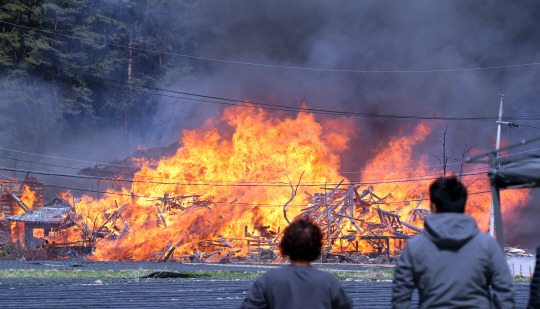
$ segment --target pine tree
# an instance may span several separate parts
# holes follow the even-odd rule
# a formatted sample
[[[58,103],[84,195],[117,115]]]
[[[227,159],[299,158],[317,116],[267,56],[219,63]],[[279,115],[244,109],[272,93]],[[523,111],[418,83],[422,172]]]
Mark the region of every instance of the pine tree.
[[[44,111],[60,127],[87,121],[108,125],[123,126],[126,131],[130,130],[130,122],[139,122],[152,112],[159,98],[148,94],[146,90],[128,85],[137,84],[151,86],[166,83],[166,79],[189,75],[191,68],[187,59],[164,54],[157,51],[194,52],[186,48],[190,43],[188,20],[182,17],[186,7],[185,1],[143,0],[102,1],[66,0],[14,0],[0,6],[0,31],[0,88],[10,93],[0,104],[0,111],[4,112],[0,119],[0,125],[13,132],[12,136],[22,139],[26,136],[31,139],[39,140],[38,136],[46,129],[37,121],[33,124],[21,115],[35,111]]]

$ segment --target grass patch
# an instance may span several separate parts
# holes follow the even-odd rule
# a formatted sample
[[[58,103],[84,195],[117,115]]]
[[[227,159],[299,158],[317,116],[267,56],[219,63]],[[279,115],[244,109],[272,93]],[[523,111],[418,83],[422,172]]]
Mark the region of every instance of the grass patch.
[[[370,270],[356,271],[347,271],[325,270],[332,273],[341,281],[381,281],[392,280],[394,276],[393,270],[375,269]]]
[[[98,270],[66,270],[48,269],[44,270],[40,269],[12,269],[8,270],[0,270],[0,278],[39,278],[58,279],[81,278],[112,278],[131,279],[138,278],[156,271],[156,270],[141,269],[125,270],[117,270],[119,271],[107,270],[100,271]],[[255,278],[261,275],[263,273],[249,273],[229,271],[187,271],[189,272],[181,272],[195,277],[208,278]]]
[[[6,279],[27,278],[61,279],[84,278],[106,278],[129,279],[136,279],[156,271],[148,269],[110,270],[68,270],[46,269],[10,269],[8,270],[0,270],[0,278]],[[320,269],[334,274],[340,281],[385,281],[393,279],[394,275],[392,270],[377,269],[357,271],[343,271],[331,269]],[[225,271],[188,271],[182,273],[201,278],[236,279],[255,279],[264,273],[262,272],[247,272]],[[514,282],[530,282],[532,278],[528,277],[514,276],[513,278]]]
[[[155,272],[156,270],[145,269],[119,270],[115,271],[111,270],[68,270],[46,269],[11,269],[7,270],[0,270],[0,278],[47,278],[58,279],[81,278],[105,278],[134,279]],[[393,277],[393,272],[389,270],[384,270],[348,271],[343,271],[322,269],[333,274],[341,281],[374,281],[391,280]],[[262,272],[247,272],[225,271],[188,271],[182,273],[201,278],[238,279],[255,279],[264,273]]]
[[[233,279],[240,278],[256,278],[263,274],[262,272],[246,272],[224,271],[189,271],[187,272],[183,272],[183,273],[197,277],[220,278],[229,278]]]
[[[530,277],[514,276],[513,275],[513,280],[516,282],[529,282],[533,279]]]
[[[53,278],[57,279],[80,278],[137,278],[150,272],[147,270],[120,270],[116,271],[108,270],[99,271],[87,270],[66,270],[48,269],[44,270],[38,269],[12,269],[8,270],[0,270],[0,278]]]

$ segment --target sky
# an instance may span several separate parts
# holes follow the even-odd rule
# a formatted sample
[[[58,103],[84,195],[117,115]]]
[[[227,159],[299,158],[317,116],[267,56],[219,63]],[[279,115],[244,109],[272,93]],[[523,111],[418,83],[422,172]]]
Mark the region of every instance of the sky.
[[[191,85],[182,84],[182,88],[220,97],[268,102],[297,107],[300,98],[313,108],[362,113],[449,117],[497,117],[501,93],[504,94],[504,117],[540,115],[539,88],[535,86],[540,70],[540,64],[493,69],[489,68],[540,62],[537,47],[540,40],[540,29],[535,27],[540,5],[530,2],[425,1],[293,1],[226,2],[205,2],[192,8],[191,14],[202,57],[260,65],[201,60],[196,70],[199,78]],[[439,123],[441,135],[447,124],[449,135],[461,143],[483,148],[493,145],[496,126],[493,120],[485,121],[443,121]],[[354,117],[354,121],[368,138],[380,139],[401,128],[418,124],[417,120]],[[156,116],[157,122],[172,109],[189,109],[184,126],[195,126],[190,120],[198,123],[222,107],[206,104],[202,109],[200,102],[177,106],[166,104]],[[540,134],[540,129],[525,127],[511,130],[505,126],[502,132],[504,141],[510,142]],[[521,125],[540,126],[533,121],[519,121]],[[471,137],[471,129],[478,133]]]

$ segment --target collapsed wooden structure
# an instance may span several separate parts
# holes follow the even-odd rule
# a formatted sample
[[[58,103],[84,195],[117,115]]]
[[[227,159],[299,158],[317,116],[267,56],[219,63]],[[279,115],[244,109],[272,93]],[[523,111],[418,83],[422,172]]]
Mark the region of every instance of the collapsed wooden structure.
[[[40,206],[44,205],[44,187],[35,177],[29,176],[28,173],[23,181],[19,181],[15,179],[4,177],[0,177],[0,244],[4,244],[11,241],[13,237],[13,230],[10,222],[7,218],[20,214],[27,213],[31,211],[24,203],[21,199],[25,188],[33,192],[35,199],[34,204]]]
[[[56,257],[72,256],[80,254],[86,254],[90,253],[90,248],[82,243],[85,241],[70,243],[49,243],[47,239],[50,233],[58,233],[75,225],[73,219],[75,212],[74,207],[60,197],[56,197],[45,203],[44,186],[34,177],[27,175],[23,181],[4,177],[0,177],[0,247],[11,242],[20,241],[26,248],[30,250],[38,247],[47,246],[51,254]],[[31,191],[34,198],[32,205],[28,206],[22,199],[23,193],[26,190]]]
[[[338,185],[332,188],[321,188],[325,192],[312,194],[310,204],[302,210],[300,216],[308,217],[320,226],[325,238],[323,250],[322,261],[334,261],[365,262],[373,259],[369,256],[388,260],[399,255],[407,240],[422,230],[411,223],[420,221],[428,214],[429,210],[425,208],[419,208],[422,198],[418,200],[415,208],[399,211],[408,212],[406,221],[402,220],[402,216],[396,212],[381,209],[390,204],[386,201],[390,194],[384,197],[380,197],[375,194],[371,186],[359,192],[360,185],[343,185],[344,179]],[[281,256],[277,252],[281,231],[272,231],[269,226],[255,226],[249,228],[246,224],[244,238],[226,238],[220,237],[203,241],[198,243],[199,250],[195,249],[193,254],[187,255],[174,255],[175,248],[169,243],[164,250],[153,255],[152,260],[158,261],[207,262],[256,261],[277,262],[282,260]],[[191,207],[209,207],[210,201],[198,201],[193,197]],[[167,196],[162,201],[161,209],[170,206],[171,201],[178,199]],[[243,250],[239,250],[247,247],[248,254],[240,256],[235,255]],[[285,204],[282,212],[287,219],[287,209]],[[257,230],[257,235],[250,234],[249,229]],[[177,207],[184,211],[187,207]],[[181,200],[186,199],[182,195]]]
[[[399,255],[408,239],[421,231],[416,225],[426,216],[429,210],[425,208],[419,208],[422,198],[418,202],[415,208],[397,211],[389,211],[387,199],[392,195],[381,197],[375,194],[371,186],[360,191],[360,185],[345,185],[343,180],[333,188],[321,188],[321,192],[311,195],[308,205],[302,209],[300,215],[309,218],[321,227],[324,237],[322,261],[368,262],[371,257],[388,260]],[[59,255],[75,251],[85,254],[90,254],[96,242],[106,237],[111,240],[119,237],[116,232],[122,233],[129,230],[127,223],[119,230],[116,223],[120,216],[119,211],[104,215],[101,223],[94,222],[94,226],[90,227],[83,222],[75,222],[75,209],[67,202],[57,197],[47,203],[43,203],[43,188],[35,178],[28,178],[24,183],[3,179],[0,184],[3,219],[0,222],[8,228],[1,229],[0,238],[10,239],[10,222],[20,222],[25,224],[25,243],[36,243],[33,230],[42,228],[45,239],[51,231],[57,232],[75,226],[82,232],[81,241],[64,244],[49,244],[49,246],[58,247]],[[270,226],[251,226],[245,225],[243,238],[225,238],[207,239],[198,243],[192,254],[175,255],[176,248],[173,243],[165,244],[163,250],[150,256],[151,261],[214,262],[250,261],[259,262],[278,262],[283,260],[278,253],[278,245],[282,235],[281,230],[273,231]],[[201,207],[210,209],[212,202],[202,199],[202,195],[188,195],[174,196],[166,193],[162,198],[158,198],[155,205],[157,216],[163,227],[167,227],[166,215],[171,212],[186,211]],[[38,203],[44,206],[29,210],[20,199],[24,185],[31,186],[32,190],[38,192]],[[287,203],[283,208],[283,214],[287,222]],[[21,209],[16,216],[14,209]]]
[[[33,210],[26,208],[25,213],[7,218],[8,222],[19,222],[24,224],[24,243],[28,246],[38,246],[44,244],[44,239],[36,237],[34,237],[34,230],[42,230],[44,237],[48,237],[52,230],[58,229],[64,226],[73,219],[70,219],[74,213],[74,209],[68,202],[56,196],[55,198],[46,203],[44,206]]]

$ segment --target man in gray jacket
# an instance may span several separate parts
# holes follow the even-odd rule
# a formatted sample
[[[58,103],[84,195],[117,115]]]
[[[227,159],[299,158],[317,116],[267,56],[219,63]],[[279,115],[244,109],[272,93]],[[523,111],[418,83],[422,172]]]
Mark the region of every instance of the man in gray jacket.
[[[426,217],[423,232],[409,240],[396,265],[392,291],[392,308],[409,308],[413,290],[417,287],[419,294],[419,308],[491,308],[491,304],[496,308],[514,308],[513,281],[502,250],[495,240],[488,235],[479,231],[475,220],[464,213],[467,196],[466,188],[454,177],[450,178],[438,178],[430,187],[430,197],[432,214]],[[493,298],[491,298],[489,289],[491,285],[493,292]]]

